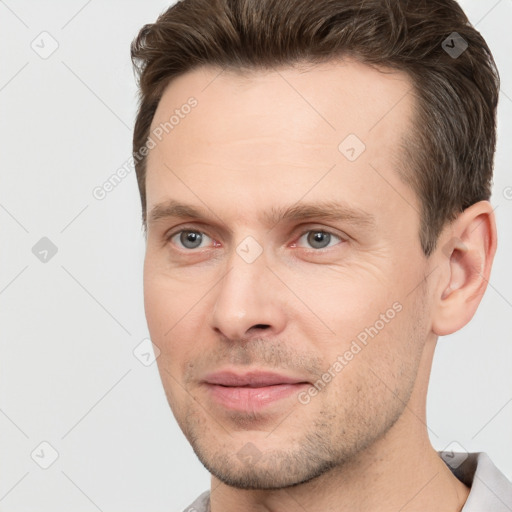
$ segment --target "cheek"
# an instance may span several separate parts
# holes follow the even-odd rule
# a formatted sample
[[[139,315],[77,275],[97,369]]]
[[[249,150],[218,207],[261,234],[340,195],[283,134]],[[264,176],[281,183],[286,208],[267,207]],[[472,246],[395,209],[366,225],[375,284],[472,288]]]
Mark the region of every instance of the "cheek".
[[[167,400],[175,415],[180,418],[182,409],[187,402],[187,397],[183,392],[182,383],[188,360],[192,359],[190,338],[197,338],[190,330],[189,322],[192,317],[186,294],[181,288],[173,285],[173,281],[157,273],[145,272],[144,289],[144,299],[146,318],[151,339],[161,352],[156,361],[160,376]]]
[[[428,333],[427,312],[421,297],[408,296],[403,302],[395,302],[392,308],[387,310],[379,315],[378,319],[374,320],[371,326],[363,329],[365,344],[361,352],[361,371],[371,374],[379,385],[395,395],[400,396],[409,389],[416,378],[418,366]]]
[[[301,326],[307,329],[304,313],[306,313],[308,327],[318,327],[329,336],[337,340],[349,341],[360,336],[364,341],[365,332],[369,329],[373,331],[376,322],[379,332],[397,317],[397,311],[393,307],[403,295],[396,287],[392,287],[384,276],[376,272],[347,270],[340,271],[329,268],[321,268],[316,272],[310,270],[294,276],[290,275],[287,281],[300,301],[287,302],[302,315],[296,318]],[[304,311],[304,303],[308,306],[309,311]]]
[[[426,313],[422,305],[412,296],[407,297],[407,293],[388,292],[388,287],[380,288],[376,282],[366,289],[362,285],[358,287],[339,287],[331,293],[326,290],[319,296],[324,306],[322,310],[318,310],[323,320],[334,333],[323,341],[313,336],[309,335],[317,350],[321,351],[325,371],[336,375],[336,381],[341,385],[346,379],[363,386],[369,375],[374,372],[381,376],[384,382],[394,388],[399,388],[401,380],[407,389],[411,378],[415,379],[416,363],[420,355],[428,333],[426,321]]]
[[[365,343],[360,342],[356,337],[347,351],[341,354],[342,368],[333,380],[333,385],[328,389],[329,397],[326,402],[339,405],[340,410],[339,416],[352,425],[355,431],[365,424],[374,425],[376,419],[382,423],[398,415],[410,398],[417,375],[425,337],[423,317],[419,311],[413,309],[408,305],[386,325],[380,330],[366,330]],[[336,361],[336,354],[331,354],[331,360]]]
[[[177,286],[174,281],[146,264],[144,274],[144,304],[147,323],[152,341],[160,350],[160,355],[157,360],[164,382],[168,379],[162,372],[162,367],[176,374],[177,369],[176,362],[182,360],[184,356],[180,352],[187,346],[183,343],[177,343],[180,337],[176,335],[187,322],[191,307],[192,301],[183,287]]]
[[[201,296],[202,289],[197,279],[192,282],[184,282],[171,274],[165,264],[161,263],[161,257],[154,257],[149,252],[145,259],[144,270],[144,303],[147,322],[152,335],[161,339],[166,336],[182,321],[186,321],[188,314]],[[176,273],[181,272],[176,269]]]
[[[153,265],[148,258],[145,263],[144,276],[144,300],[146,319],[152,342],[159,348],[160,352],[157,362],[164,386],[169,398],[171,392],[176,393],[177,382],[183,381],[189,363],[197,359],[198,355],[209,346],[206,318],[208,312],[213,306],[207,293],[212,285],[203,275],[194,279],[179,279],[169,274],[168,269]]]

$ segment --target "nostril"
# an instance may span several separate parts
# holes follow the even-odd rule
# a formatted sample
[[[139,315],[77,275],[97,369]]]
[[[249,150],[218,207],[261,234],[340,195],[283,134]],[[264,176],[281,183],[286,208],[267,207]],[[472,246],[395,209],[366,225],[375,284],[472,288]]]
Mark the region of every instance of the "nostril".
[[[266,329],[270,327],[270,325],[266,324],[257,324],[252,327],[253,328]]]

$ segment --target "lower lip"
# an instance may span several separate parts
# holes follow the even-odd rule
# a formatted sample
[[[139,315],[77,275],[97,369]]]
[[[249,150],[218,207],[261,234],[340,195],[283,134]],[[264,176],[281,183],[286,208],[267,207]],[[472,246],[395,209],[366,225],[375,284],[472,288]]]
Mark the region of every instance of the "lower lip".
[[[211,396],[217,403],[227,408],[240,411],[255,411],[260,410],[274,403],[298,393],[303,389],[307,387],[308,383],[298,383],[296,384],[281,384],[262,387],[230,387],[213,384],[207,384]]]

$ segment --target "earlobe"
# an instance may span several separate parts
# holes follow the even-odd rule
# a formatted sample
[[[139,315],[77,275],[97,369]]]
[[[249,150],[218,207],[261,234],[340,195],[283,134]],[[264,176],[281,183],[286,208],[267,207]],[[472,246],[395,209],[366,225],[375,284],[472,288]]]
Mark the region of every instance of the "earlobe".
[[[496,227],[492,208],[489,202],[481,201],[468,208],[447,228],[446,233],[441,234],[439,247],[436,254],[442,274],[436,293],[433,320],[433,332],[439,336],[447,335],[457,331],[468,323],[476,311],[486,289],[496,248]]]

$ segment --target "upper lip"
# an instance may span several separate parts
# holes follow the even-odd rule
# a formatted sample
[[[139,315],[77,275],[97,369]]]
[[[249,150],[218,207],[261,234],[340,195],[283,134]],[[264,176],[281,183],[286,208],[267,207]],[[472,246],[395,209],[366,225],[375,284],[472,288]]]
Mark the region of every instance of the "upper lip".
[[[219,371],[205,376],[204,381],[209,384],[219,385],[233,387],[262,387],[283,384],[290,384],[305,383],[306,381],[302,379],[266,371],[252,371],[244,373],[238,373],[231,371]]]

